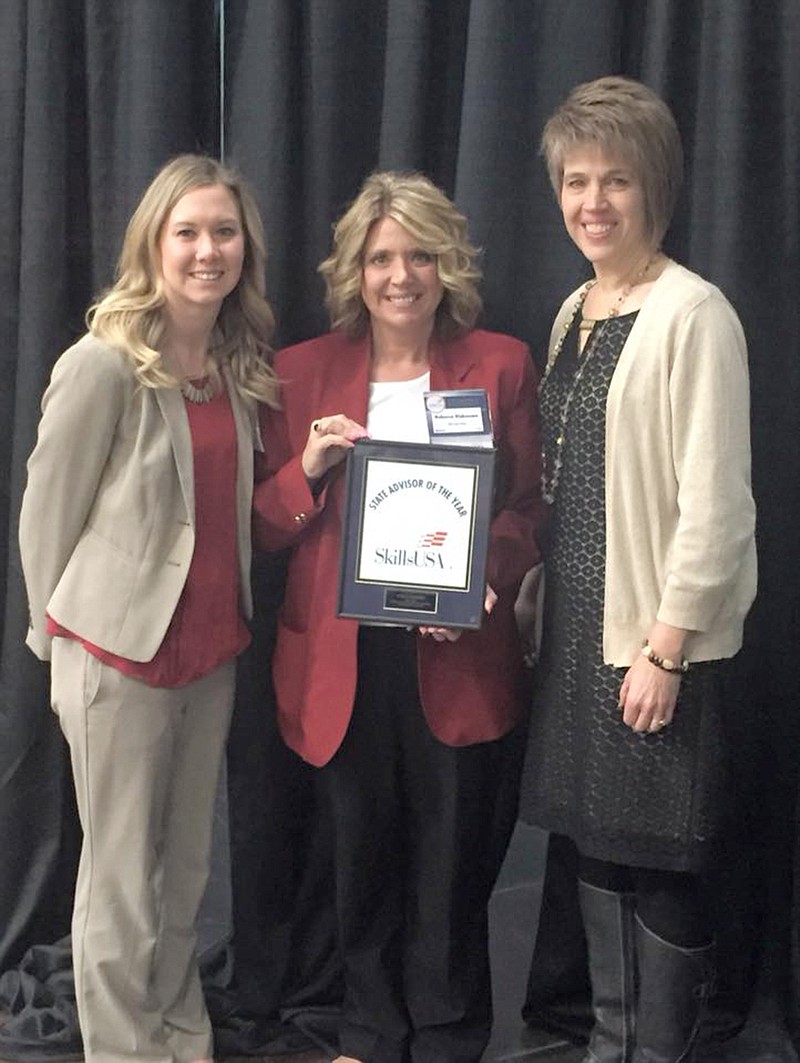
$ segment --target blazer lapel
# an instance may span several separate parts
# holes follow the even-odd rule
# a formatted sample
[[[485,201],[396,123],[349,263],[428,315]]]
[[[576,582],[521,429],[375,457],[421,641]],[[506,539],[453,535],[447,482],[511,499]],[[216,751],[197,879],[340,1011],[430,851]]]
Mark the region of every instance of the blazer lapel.
[[[333,332],[334,341],[326,369],[325,385],[322,400],[324,408],[342,412],[348,417],[366,426],[369,396],[370,343],[369,337],[354,342],[343,338]],[[344,487],[346,462],[342,462],[333,469],[330,479],[331,489],[328,502],[340,515],[344,506]],[[319,411],[315,408],[309,410],[309,417],[315,417]]]
[[[178,388],[156,388],[154,393],[168,430],[181,486],[190,520],[194,526],[195,512],[193,457],[191,437],[188,420],[185,410],[183,396]]]
[[[474,353],[460,340],[455,340],[448,343],[435,342],[431,355],[431,363],[430,384],[431,390],[457,390],[463,386],[466,379],[477,363]]]
[[[255,450],[264,450],[260,438],[257,416],[255,410],[255,400],[249,400],[239,394],[228,366],[224,365],[222,371],[234,419],[237,438],[237,513],[240,538],[240,554],[242,550],[242,536],[249,536],[251,513],[253,478],[253,455]]]
[[[369,395],[370,341],[368,336],[336,353],[331,365],[330,389],[331,398],[346,415],[361,424],[366,425]]]

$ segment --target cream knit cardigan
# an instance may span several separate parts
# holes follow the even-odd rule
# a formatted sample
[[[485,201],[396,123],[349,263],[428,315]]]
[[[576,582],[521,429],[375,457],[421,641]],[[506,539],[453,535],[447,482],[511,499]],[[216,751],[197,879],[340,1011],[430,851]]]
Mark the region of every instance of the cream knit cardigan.
[[[732,657],[741,645],[743,623],[756,591],[755,512],[750,479],[749,393],[746,344],[738,317],[720,290],[671,260],[645,299],[619,359],[608,393],[606,412],[606,561],[603,630],[604,661],[615,666],[630,666],[655,619],[690,631],[683,651],[690,662]],[[566,300],[555,320],[550,343],[551,356],[578,297],[577,291]]]

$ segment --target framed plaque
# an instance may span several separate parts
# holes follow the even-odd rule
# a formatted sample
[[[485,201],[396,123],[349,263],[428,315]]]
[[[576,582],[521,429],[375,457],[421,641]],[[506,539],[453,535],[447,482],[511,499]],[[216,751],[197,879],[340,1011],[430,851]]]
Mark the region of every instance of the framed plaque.
[[[348,454],[345,523],[342,544],[338,614],[379,624],[447,626],[478,629],[484,617],[485,573],[492,499],[495,450],[487,448],[365,440],[359,440]]]

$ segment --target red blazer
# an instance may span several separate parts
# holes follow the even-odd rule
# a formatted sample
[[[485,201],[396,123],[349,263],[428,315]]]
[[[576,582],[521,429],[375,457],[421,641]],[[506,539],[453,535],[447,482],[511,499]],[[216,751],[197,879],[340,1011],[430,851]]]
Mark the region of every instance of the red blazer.
[[[352,341],[335,332],[280,351],[275,366],[284,387],[282,412],[263,411],[264,456],[259,456],[254,504],[255,544],[268,551],[292,546],[284,603],[279,618],[273,670],[280,728],[287,744],[311,764],[322,766],[335,754],[347,730],[356,691],[358,621],[336,617],[340,548],[344,503],[344,462],[331,471],[324,491],[314,500],[299,462],[312,419],[340,413],[366,425],[370,361],[368,340]],[[431,356],[430,389],[485,388],[489,397],[498,456],[495,481],[495,510],[491,526],[487,579],[500,598],[480,631],[465,631],[455,643],[418,639],[418,671],[421,702],[432,733],[444,743],[457,746],[495,739],[508,732],[521,719],[526,706],[524,671],[512,607],[521,577],[539,558],[536,534],[545,513],[540,498],[540,452],[535,371],[526,345],[508,336],[479,330],[438,346]]]

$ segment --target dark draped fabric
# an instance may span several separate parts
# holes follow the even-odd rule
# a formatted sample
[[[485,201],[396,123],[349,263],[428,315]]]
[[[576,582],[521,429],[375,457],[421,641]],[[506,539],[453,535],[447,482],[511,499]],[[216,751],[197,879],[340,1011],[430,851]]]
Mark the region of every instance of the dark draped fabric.
[[[800,732],[800,572],[797,529],[800,516],[800,259],[800,8],[795,0],[591,0],[121,0],[5,0],[0,9],[0,249],[1,418],[6,427],[0,454],[0,582],[5,596],[0,644],[0,971],[0,1009],[15,1013],[0,1038],[0,1057],[42,1058],[45,1053],[9,1033],[26,999],[59,1013],[47,1026],[69,1031],[59,949],[36,961],[67,933],[78,838],[65,748],[47,705],[47,670],[23,646],[27,618],[15,535],[26,460],[35,438],[39,399],[55,357],[82,329],[83,311],[109,280],[126,219],[153,173],[170,155],[193,149],[225,152],[256,186],[268,233],[270,294],[277,310],[280,343],[302,339],[326,328],[317,264],[328,251],[331,224],[373,167],[422,168],[456,198],[484,252],[485,324],[526,339],[541,362],[552,317],[565,294],[588,273],[567,239],[536,146],[544,120],[575,83],[615,71],[644,79],[663,95],[676,113],[687,155],[687,180],[666,250],[722,287],[741,315],[750,345],[755,490],[759,511],[760,591],[748,628],[745,713],[737,713],[730,733],[740,752],[741,835],[731,840],[730,871],[742,947],[736,984],[752,981],[751,960],[755,955],[800,1036],[800,956],[793,851],[800,855],[796,801]],[[268,670],[272,614],[280,595],[280,563],[265,560],[253,575],[261,604],[255,646],[243,662],[229,761],[235,975],[230,986],[230,958],[208,972],[209,997],[224,1043],[253,1050],[302,1043],[305,1029],[324,1040],[338,991],[329,909],[328,851],[312,773],[284,750],[275,729]],[[49,1042],[55,1055],[76,1044],[73,1031]]]
[[[0,300],[3,371],[0,386],[0,421],[6,426],[0,455],[1,505],[0,571],[4,600],[0,655],[0,967],[17,962],[28,946],[63,934],[70,905],[77,835],[63,745],[47,707],[47,671],[23,645],[27,616],[17,545],[17,520],[27,457],[34,443],[40,398],[56,355],[83,330],[83,315],[93,293],[110,280],[124,225],[145,183],[169,153],[198,146],[216,150],[214,4],[191,0],[163,5],[155,0],[117,5],[98,0],[5,0],[0,11],[0,140],[3,162],[0,172],[1,219]]]
[[[56,357],[83,329],[83,314],[94,293],[110,282],[124,226],[145,184],[169,154],[197,148],[214,152],[218,145],[216,14],[213,0],[142,0],[112,5],[103,0],[5,0],[0,7],[0,199],[0,341],[0,423],[5,425],[0,453],[0,580],[4,604],[0,637],[0,971],[6,971],[0,990],[0,1010],[26,1010],[24,1029],[0,1055],[7,1056],[17,1042],[36,1059],[43,1055],[36,1045],[42,1038],[64,1052],[75,1039],[71,1005],[60,1005],[65,979],[52,980],[59,963],[51,958],[39,964],[42,948],[67,934],[79,840],[66,748],[47,703],[48,671],[24,646],[27,614],[17,543],[17,520],[27,462],[35,437],[41,395]],[[44,1024],[32,1012],[49,1006],[54,1003]],[[18,978],[9,970],[27,956]]]

